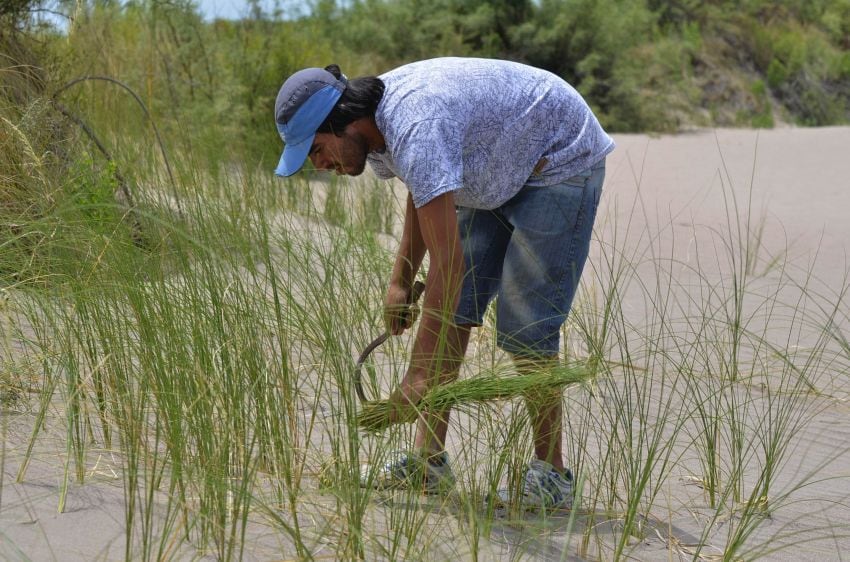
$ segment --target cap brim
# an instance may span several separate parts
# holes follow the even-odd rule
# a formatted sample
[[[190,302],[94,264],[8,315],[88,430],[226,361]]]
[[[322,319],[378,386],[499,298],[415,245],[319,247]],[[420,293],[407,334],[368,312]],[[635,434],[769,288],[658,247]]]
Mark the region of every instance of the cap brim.
[[[276,175],[286,177],[290,176],[298,172],[302,168],[305,163],[314,139],[315,133],[303,141],[297,144],[286,144],[275,172]]]

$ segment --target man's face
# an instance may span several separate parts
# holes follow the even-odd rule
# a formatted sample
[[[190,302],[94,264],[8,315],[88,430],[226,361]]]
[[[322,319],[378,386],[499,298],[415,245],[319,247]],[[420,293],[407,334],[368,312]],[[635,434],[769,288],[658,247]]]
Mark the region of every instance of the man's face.
[[[337,136],[332,133],[317,133],[308,156],[315,167],[320,170],[334,170],[338,176],[344,174],[354,176],[360,175],[364,171],[368,150],[368,145],[363,135],[348,126],[342,136]]]

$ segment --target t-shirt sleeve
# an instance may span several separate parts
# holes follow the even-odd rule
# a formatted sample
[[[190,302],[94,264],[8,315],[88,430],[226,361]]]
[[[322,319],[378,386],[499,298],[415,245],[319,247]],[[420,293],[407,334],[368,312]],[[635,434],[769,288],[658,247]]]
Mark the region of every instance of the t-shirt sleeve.
[[[459,189],[463,186],[462,132],[458,123],[452,119],[437,118],[418,121],[405,128],[394,143],[393,156],[398,174],[411,192],[415,207],[419,208],[441,194]]]

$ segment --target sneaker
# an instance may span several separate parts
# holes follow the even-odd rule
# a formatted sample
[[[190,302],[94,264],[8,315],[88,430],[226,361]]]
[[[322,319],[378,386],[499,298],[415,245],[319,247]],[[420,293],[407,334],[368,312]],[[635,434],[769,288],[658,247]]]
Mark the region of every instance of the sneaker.
[[[547,462],[536,459],[529,463],[523,476],[521,494],[512,494],[510,490],[497,490],[495,500],[497,504],[506,507],[518,502],[522,509],[568,509],[572,506],[573,498],[572,473],[568,470],[562,473]]]
[[[415,452],[407,453],[400,451],[395,451],[389,455],[386,463],[376,470],[368,464],[361,467],[361,486],[379,489],[418,489],[427,494],[441,494],[446,493],[454,487],[455,479],[448,462],[448,457],[445,451],[427,458]]]

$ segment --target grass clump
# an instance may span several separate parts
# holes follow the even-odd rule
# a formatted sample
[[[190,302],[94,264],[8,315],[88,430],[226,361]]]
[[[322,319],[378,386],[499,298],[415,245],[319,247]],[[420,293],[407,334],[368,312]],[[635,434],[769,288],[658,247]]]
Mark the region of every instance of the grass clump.
[[[531,398],[548,390],[587,381],[590,377],[590,371],[585,367],[573,365],[532,374],[505,377],[496,375],[474,377],[439,386],[428,392],[418,404],[400,408],[386,400],[373,401],[366,404],[357,419],[358,426],[368,432],[379,432],[396,423],[409,423],[417,420],[422,409],[440,411],[473,402],[486,402],[509,399],[521,396]]]
[[[724,238],[706,229],[694,252],[711,254],[685,266],[661,243],[676,242],[666,233],[607,231],[604,245],[565,329],[568,363],[533,375],[506,376],[507,359],[494,345],[492,315],[477,332],[460,381],[433,389],[417,406],[396,411],[384,400],[360,408],[352,387],[351,358],[381,327],[381,297],[393,242],[381,236],[396,200],[390,191],[377,196],[340,185],[333,198],[309,198],[324,185],[300,179],[277,187],[260,172],[183,184],[185,221],[155,192],[141,198],[148,222],[162,231],[161,243],[146,251],[104,229],[104,219],[87,199],[69,197],[64,217],[76,216],[74,229],[59,229],[56,244],[99,248],[99,252],[54,251],[56,271],[79,271],[78,275],[61,275],[49,289],[26,283],[12,290],[9,337],[17,339],[25,319],[33,333],[16,344],[41,364],[30,444],[43,443],[46,424],[63,426],[64,487],[97,485],[89,476],[93,457],[109,451],[125,488],[126,559],[154,559],[212,554],[223,560],[265,556],[252,541],[257,532],[275,539],[279,554],[299,558],[442,560],[471,553],[488,560],[495,533],[520,524],[525,543],[551,540],[553,558],[568,557],[575,548],[584,558],[623,559],[647,554],[639,544],[673,534],[679,509],[700,509],[696,552],[707,552],[718,543],[732,558],[760,551],[772,535],[764,522],[778,516],[820,472],[785,478],[797,436],[807,431],[815,413],[809,400],[846,387],[848,347],[839,330],[846,322],[846,289],[830,290],[782,265],[790,257],[764,252],[760,223],[737,222],[742,210],[730,200]],[[510,399],[554,392],[583,382],[582,392],[564,392],[567,458],[581,488],[571,522],[515,520],[505,524],[481,507],[481,497],[518,481],[531,453],[529,421]],[[395,491],[389,496],[361,486],[364,464],[377,468],[395,450],[410,446],[410,428],[388,421],[416,421],[422,409],[442,410],[455,407],[447,446],[459,485],[453,505],[424,507],[417,491]],[[410,331],[373,356],[375,388],[386,388],[404,372],[413,335]],[[694,499],[676,477],[684,474],[701,483]],[[32,451],[16,471],[23,482]],[[708,267],[725,257],[732,265]],[[517,560],[535,555],[520,549]]]

